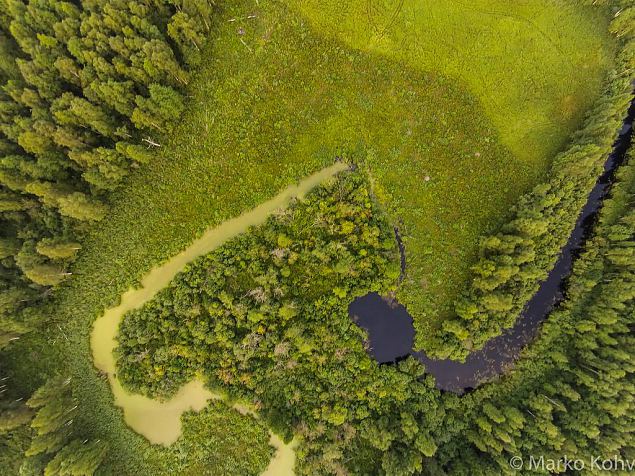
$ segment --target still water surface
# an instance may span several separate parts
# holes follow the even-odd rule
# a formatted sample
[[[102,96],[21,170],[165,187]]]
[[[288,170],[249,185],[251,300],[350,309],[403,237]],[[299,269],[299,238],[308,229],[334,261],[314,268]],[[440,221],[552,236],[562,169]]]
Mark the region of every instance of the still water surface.
[[[142,395],[129,393],[122,386],[116,377],[116,363],[113,352],[117,344],[116,338],[120,322],[126,312],[141,307],[171,282],[176,275],[184,269],[186,265],[199,257],[209,253],[229,240],[246,231],[252,226],[261,225],[274,212],[288,206],[292,198],[301,197],[325,180],[349,167],[344,163],[337,163],[310,176],[294,186],[290,186],[270,200],[247,212],[218,226],[211,228],[184,250],[164,263],[151,269],[142,279],[140,288],[130,289],[123,294],[119,305],[107,310],[95,321],[91,334],[91,347],[95,366],[108,377],[116,405],[123,409],[125,422],[136,432],[146,437],[151,443],[169,445],[176,441],[181,433],[181,415],[188,410],[201,411],[207,404],[208,400],[222,397],[208,390],[200,380],[195,380],[182,387],[174,397],[167,401],[155,400]],[[292,475],[295,462],[294,443],[286,445],[272,433],[270,443],[278,450],[263,475]],[[245,412],[245,406],[235,405],[237,410]]]

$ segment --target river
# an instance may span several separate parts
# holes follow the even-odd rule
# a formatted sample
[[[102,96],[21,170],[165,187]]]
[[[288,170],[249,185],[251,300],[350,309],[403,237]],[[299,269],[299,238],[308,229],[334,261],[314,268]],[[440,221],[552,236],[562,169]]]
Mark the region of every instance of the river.
[[[123,409],[125,422],[136,432],[146,437],[153,444],[171,445],[181,435],[181,415],[188,410],[201,411],[207,404],[208,400],[223,398],[207,389],[202,381],[195,380],[182,387],[173,398],[167,401],[159,401],[142,395],[129,393],[122,386],[116,376],[116,362],[113,352],[117,343],[116,338],[120,322],[127,312],[140,307],[149,301],[192,261],[212,251],[252,227],[264,223],[271,214],[288,206],[293,198],[300,198],[325,180],[346,169],[348,164],[339,162],[308,177],[296,185],[288,187],[270,200],[239,216],[207,230],[184,250],[167,261],[153,268],[142,278],[140,287],[128,289],[121,297],[120,304],[107,310],[95,321],[91,334],[91,347],[94,364],[98,370],[107,375],[113,393],[115,404]],[[277,451],[263,475],[272,476],[292,475],[295,462],[294,443],[285,444],[272,432],[270,442]],[[234,405],[235,409],[244,413],[253,413],[243,405]]]
[[[413,320],[404,306],[390,298],[383,298],[376,293],[371,293],[352,302],[349,307],[349,314],[354,321],[368,332],[368,350],[371,356],[380,363],[391,363],[412,355],[425,365],[427,373],[433,375],[439,389],[460,393],[470,390],[502,373],[515,362],[523,348],[535,338],[542,323],[556,305],[564,299],[567,281],[574,261],[584,246],[585,240],[591,233],[604,199],[607,195],[616,170],[623,161],[632,139],[635,113],[635,100],[633,100],[612,151],[604,165],[604,171],[589,195],[566,245],[562,249],[555,266],[522,311],[513,327],[506,330],[499,336],[488,341],[483,348],[470,353],[464,363],[447,359],[432,359],[423,352],[413,352],[414,331]],[[401,254],[402,277],[405,267],[406,259],[398,231],[394,230]]]

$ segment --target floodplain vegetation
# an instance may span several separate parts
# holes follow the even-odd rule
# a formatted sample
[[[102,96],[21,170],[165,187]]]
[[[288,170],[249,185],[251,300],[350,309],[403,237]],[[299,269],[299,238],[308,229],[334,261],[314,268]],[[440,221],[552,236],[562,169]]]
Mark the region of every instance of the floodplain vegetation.
[[[632,330],[635,319],[635,256],[634,252],[635,208],[635,154],[632,150],[611,188],[611,197],[605,201],[593,234],[586,243],[585,250],[576,262],[567,287],[567,299],[548,318],[535,342],[526,349],[512,371],[499,381],[486,385],[463,397],[449,397],[443,439],[448,442],[441,445],[434,461],[449,474],[513,474],[508,461],[516,455],[528,462],[531,455],[558,461],[566,456],[583,461],[590,475],[599,468],[592,466],[593,458],[602,460],[615,459],[613,471],[623,470],[620,464],[633,458],[633,407],[634,339]]]
[[[410,358],[393,365],[377,365],[364,350],[365,335],[346,315],[349,301],[372,290],[397,297],[415,318],[416,346],[435,356],[460,358],[509,327],[553,264],[606,157],[630,101],[635,58],[635,8],[624,0],[503,2],[497,0],[414,2],[280,2],[181,0],[0,0],[0,415],[0,472],[11,475],[170,474],[260,474],[272,456],[267,430],[297,441],[297,474],[511,474],[508,458],[539,453],[548,457],[633,456],[633,269],[633,167],[627,160],[568,284],[567,300],[550,315],[537,337],[508,374],[463,396],[440,393],[421,364]],[[200,413],[185,414],[183,436],[169,448],[153,446],[126,426],[105,381],[93,368],[88,340],[92,322],[155,265],[178,253],[203,231],[260,204],[286,186],[333,162],[336,157],[355,165],[292,206],[192,264],[150,302],[123,318],[117,352],[120,379],[129,390],[165,399],[194,376],[203,376],[211,388],[256,405],[261,418],[241,414],[219,401]],[[407,274],[400,283],[394,226],[406,244]]]

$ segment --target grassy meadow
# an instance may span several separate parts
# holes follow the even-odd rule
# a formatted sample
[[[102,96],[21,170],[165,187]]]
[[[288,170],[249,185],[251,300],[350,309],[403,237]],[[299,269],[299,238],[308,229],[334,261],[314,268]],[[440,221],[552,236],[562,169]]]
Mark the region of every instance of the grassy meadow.
[[[467,3],[451,1],[349,2],[298,0],[291,3],[323,37],[336,39],[350,48],[377,60],[390,59],[391,79],[402,75],[412,81],[410,88],[401,86],[373,105],[372,118],[384,115],[385,127],[374,126],[375,137],[366,141],[365,150],[373,152],[369,167],[386,194],[385,204],[401,228],[406,248],[408,271],[398,295],[417,321],[416,347],[425,349],[439,321],[453,309],[453,301],[464,286],[480,235],[495,229],[517,197],[538,182],[600,91],[604,72],[612,63],[613,43],[605,33],[608,20],[599,9],[582,9],[567,2],[510,2],[486,0]],[[440,73],[444,79],[416,75],[424,70]],[[354,85],[364,98],[370,94],[362,85]],[[372,90],[381,90],[381,80]]]
[[[240,0],[222,5],[199,72],[190,85],[187,112],[168,142],[161,143],[156,160],[137,171],[114,196],[112,212],[100,225],[89,231],[72,277],[59,292],[51,314],[54,319],[50,340],[24,338],[16,347],[10,364],[37,379],[40,369],[16,357],[26,349],[34,359],[62,362],[73,376],[84,426],[111,443],[103,474],[122,474],[122,468],[163,474],[178,467],[172,450],[154,447],[125,427],[106,382],[97,375],[90,360],[89,335],[93,320],[153,266],[176,254],[206,229],[259,204],[287,186],[343,156],[365,168],[373,179],[375,193],[404,237],[408,269],[398,297],[415,316],[418,347],[423,347],[465,283],[479,237],[502,222],[510,206],[546,173],[551,157],[564,145],[599,92],[606,69],[612,64],[613,48],[601,10],[573,8],[565,1],[538,0],[517,2],[479,0],[467,3],[446,0],[386,2],[340,2]],[[212,429],[233,432],[220,448],[237,461],[245,453],[258,455],[251,463],[222,468],[222,474],[259,474],[270,453],[265,430],[247,416],[237,425],[235,411],[227,410],[226,420],[216,418],[208,427],[192,424],[191,431],[208,438]]]
[[[373,2],[339,2],[332,0],[292,0],[292,4],[301,11],[321,35],[336,38],[353,49],[389,58],[417,71],[434,71],[454,80],[469,90],[480,102],[488,118],[496,128],[499,141],[513,153],[515,158],[543,166],[559,149],[597,93],[604,69],[611,64],[612,50],[605,34],[609,19],[598,9],[581,9],[578,2],[537,0],[510,2],[503,0],[476,0],[471,2],[451,0],[381,0]]]

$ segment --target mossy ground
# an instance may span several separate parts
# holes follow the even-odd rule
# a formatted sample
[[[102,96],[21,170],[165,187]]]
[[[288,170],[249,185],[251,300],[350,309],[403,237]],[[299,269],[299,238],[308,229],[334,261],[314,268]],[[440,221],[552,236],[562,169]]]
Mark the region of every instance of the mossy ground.
[[[349,2],[345,8],[335,1],[260,2],[241,0],[226,5],[220,13],[199,73],[190,86],[189,109],[170,141],[162,144],[157,159],[134,175],[115,197],[111,216],[90,232],[69,284],[59,294],[52,317],[63,333],[32,346],[37,359],[64,362],[74,376],[86,426],[112,443],[105,472],[143,466],[164,450],[153,448],[126,428],[112,401],[108,385],[96,375],[90,359],[89,334],[92,321],[147,270],[182,249],[207,227],[254,207],[287,185],[331,163],[336,155],[344,155],[370,170],[376,192],[405,238],[409,271],[399,296],[416,318],[418,346],[426,347],[436,325],[463,287],[479,236],[500,224],[510,206],[545,173],[554,153],[562,147],[599,91],[604,72],[611,63],[613,46],[606,32],[606,19],[596,10],[573,9],[567,2],[538,1],[514,2],[480,0],[464,4],[449,1]],[[267,450],[266,437],[244,444],[242,451]],[[34,365],[21,362],[14,354],[13,365]],[[16,352],[30,346],[26,341]]]

